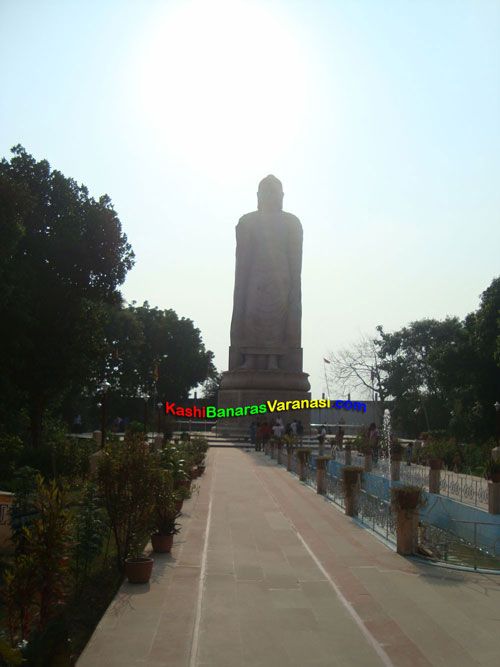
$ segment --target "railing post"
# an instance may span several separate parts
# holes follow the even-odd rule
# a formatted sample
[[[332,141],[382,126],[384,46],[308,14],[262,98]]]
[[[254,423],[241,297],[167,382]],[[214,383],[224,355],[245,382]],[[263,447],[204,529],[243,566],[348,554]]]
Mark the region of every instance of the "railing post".
[[[309,455],[309,450],[304,449],[300,449],[296,451],[299,461],[299,477],[300,481],[306,481],[306,462]]]
[[[409,555],[414,552],[416,546],[417,532],[417,518],[418,514],[415,510],[398,508],[397,513],[397,553],[401,555]]]
[[[371,449],[367,449],[365,453],[364,462],[364,468],[365,472],[371,472],[372,470],[372,466],[373,456],[372,451]]]
[[[292,461],[293,451],[293,447],[289,445],[287,445],[287,471],[291,471],[292,469]]]
[[[488,482],[488,513],[493,514],[500,514],[500,483],[496,482]]]
[[[281,461],[282,449],[282,442],[280,441],[278,441],[277,446],[277,464],[281,464],[282,460]]]
[[[326,465],[328,461],[332,460],[332,457],[326,456],[321,456],[316,458],[317,472],[317,494],[325,495],[326,491],[326,486],[325,482],[326,474]]]
[[[342,471],[343,481],[343,486],[345,501],[345,514],[349,516],[357,516],[359,507],[359,476],[363,469],[356,467],[346,468],[345,466]]]
[[[270,442],[270,455],[271,459],[274,459],[275,457],[275,442],[276,441],[272,440]]]
[[[440,459],[430,459],[429,462],[430,467],[429,472],[429,492],[435,494],[440,494],[440,477],[442,462]]]
[[[391,481],[400,481],[400,474],[401,460],[391,460]]]

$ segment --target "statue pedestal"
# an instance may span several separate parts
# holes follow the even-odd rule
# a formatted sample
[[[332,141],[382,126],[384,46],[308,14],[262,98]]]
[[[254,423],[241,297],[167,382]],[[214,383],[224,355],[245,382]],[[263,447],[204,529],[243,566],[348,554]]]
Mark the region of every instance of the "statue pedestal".
[[[302,421],[304,428],[304,433],[308,432],[310,424],[310,409],[291,410],[279,411],[270,412],[267,402],[280,402],[310,400],[312,395],[306,391],[283,389],[224,389],[224,379],[218,394],[218,409],[234,408],[266,404],[266,412],[260,412],[256,414],[250,414],[250,409],[245,416],[218,418],[217,423],[217,432],[224,437],[249,437],[251,423],[274,423],[276,419],[281,418],[284,427],[295,420]],[[224,376],[229,376],[232,372],[227,372]],[[297,374],[303,375],[307,378],[307,374]]]

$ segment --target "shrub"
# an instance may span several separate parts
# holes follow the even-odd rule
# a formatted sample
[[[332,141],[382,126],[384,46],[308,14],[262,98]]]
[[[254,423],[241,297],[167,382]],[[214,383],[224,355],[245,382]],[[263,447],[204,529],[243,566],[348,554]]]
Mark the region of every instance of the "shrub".
[[[108,530],[108,525],[105,512],[101,505],[96,484],[90,482],[84,487],[83,497],[75,515],[75,531],[76,543],[74,564],[76,584],[86,582],[90,565],[93,559],[100,553],[104,538]]]
[[[342,486],[345,496],[348,496],[352,494],[353,487],[357,484],[358,478],[362,479],[362,475],[364,471],[362,467],[356,466],[346,466],[348,465],[342,467]]]
[[[402,485],[404,486],[391,487],[391,504],[394,509],[415,509],[419,507],[425,507],[427,503],[423,487],[412,485]]]
[[[33,504],[38,516],[31,526],[22,528],[24,553],[20,555],[6,573],[4,595],[7,612],[9,633],[12,645],[29,638],[33,632],[45,630],[51,620],[57,615],[68,592],[69,574],[68,560],[72,546],[70,517],[69,512],[65,507],[65,492],[58,489],[54,481],[47,485],[39,476],[36,497]]]
[[[121,570],[126,558],[140,553],[146,540],[154,508],[154,500],[151,489],[157,474],[157,463],[155,455],[137,438],[128,438],[122,443],[113,441],[107,445],[99,462],[98,473],[98,480],[100,496],[108,517],[115,541],[117,564]]]
[[[153,520],[151,526],[154,531],[163,536],[168,536],[177,534],[180,530],[175,520],[179,514],[175,505],[175,492],[173,486],[173,480],[168,472],[159,470],[153,482],[151,491],[154,501],[154,505]]]

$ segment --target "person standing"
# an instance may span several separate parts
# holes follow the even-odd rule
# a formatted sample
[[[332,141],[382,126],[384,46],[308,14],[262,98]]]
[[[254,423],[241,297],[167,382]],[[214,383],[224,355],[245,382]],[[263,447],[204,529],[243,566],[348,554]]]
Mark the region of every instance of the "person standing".
[[[283,434],[283,427],[280,421],[276,420],[276,422],[272,428],[274,437],[279,440]]]
[[[297,423],[297,435],[299,439],[300,444],[302,444],[302,438],[304,430],[302,423],[300,419]]]
[[[406,451],[406,456],[407,466],[409,466],[411,465],[412,457],[412,453],[413,443],[411,442],[407,444]]]

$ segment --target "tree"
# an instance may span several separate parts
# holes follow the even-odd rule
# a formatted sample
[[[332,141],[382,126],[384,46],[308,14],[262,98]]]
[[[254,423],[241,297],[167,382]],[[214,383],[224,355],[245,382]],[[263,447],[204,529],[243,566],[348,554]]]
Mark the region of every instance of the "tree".
[[[447,428],[450,420],[450,413],[454,406],[455,393],[459,386],[458,379],[468,363],[468,359],[463,357],[463,351],[468,344],[464,326],[457,318],[448,318],[443,321],[425,319],[414,322],[394,333],[385,333],[382,326],[377,327],[380,337],[376,344],[381,358],[380,366],[386,374],[384,384],[387,395],[395,398],[393,417],[399,427],[408,432],[427,429]]]
[[[189,318],[179,318],[173,309],[162,310],[150,307],[146,301],[142,306],[130,305],[124,309],[117,306],[108,309],[108,320],[105,331],[106,351],[101,366],[93,380],[95,385],[105,376],[112,385],[111,392],[126,398],[134,398],[143,393],[152,394],[156,392],[158,398],[171,401],[178,401],[187,398],[190,390],[215,372],[212,361],[213,353],[205,349],[200,332]]]
[[[494,403],[500,399],[500,276],[493,280],[488,288],[482,293],[479,308],[476,312],[467,317],[465,323],[471,346],[474,351],[474,362],[471,371],[473,396],[478,425],[484,438],[495,434],[495,416]]]
[[[202,391],[202,397],[206,400],[210,400],[213,405],[217,407],[217,401],[218,393],[222,379],[223,374],[215,372],[209,376],[203,384]]]
[[[1,238],[8,239],[0,257],[0,270],[6,283],[0,303],[0,317],[8,326],[8,337],[0,352],[4,377],[1,388],[3,394],[2,407],[5,412],[19,407],[21,399],[29,411],[32,445],[38,446],[42,439],[44,413],[48,408],[57,404],[67,392],[84,384],[96,357],[102,350],[102,335],[105,318],[105,305],[117,302],[120,298],[117,289],[133,264],[133,253],[109,198],[105,195],[97,201],[90,197],[87,189],[58,171],[52,171],[46,159],[38,162],[20,146],[15,146],[10,163],[4,159],[0,162]],[[16,402],[9,401],[11,394]]]
[[[343,394],[356,392],[359,397],[367,397],[372,399],[377,393],[383,406],[386,396],[384,381],[385,375],[380,365],[378,350],[374,340],[365,335],[349,348],[345,348],[336,353],[330,353],[329,359],[330,363],[328,370],[328,374],[335,384],[339,386]]]

